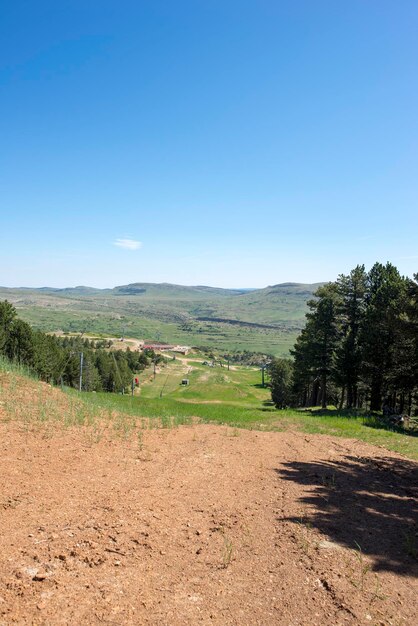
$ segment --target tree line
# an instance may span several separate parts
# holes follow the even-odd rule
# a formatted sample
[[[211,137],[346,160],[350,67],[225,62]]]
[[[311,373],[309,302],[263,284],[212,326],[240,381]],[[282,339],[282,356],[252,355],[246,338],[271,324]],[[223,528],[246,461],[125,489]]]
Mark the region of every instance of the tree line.
[[[280,359],[273,361],[270,367],[272,398],[277,406],[321,406],[325,408],[330,404],[349,409],[362,409],[412,414],[418,410],[418,273],[411,279],[401,276],[396,267],[390,263],[385,264],[377,263],[367,273],[363,265],[358,265],[347,275],[340,275],[336,281],[321,286],[308,303],[309,311],[306,316],[306,325],[298,337],[292,353],[293,361]]]
[[[58,337],[34,330],[25,322],[18,317],[14,306],[6,300],[0,303],[0,355],[27,367],[42,380],[55,384],[61,384],[77,388],[79,387],[81,363],[80,354],[83,353],[82,377],[82,390],[95,391],[122,392],[130,388],[134,376],[152,362],[160,358],[152,350],[141,353],[136,351],[106,350],[106,341],[96,341],[75,337]]]

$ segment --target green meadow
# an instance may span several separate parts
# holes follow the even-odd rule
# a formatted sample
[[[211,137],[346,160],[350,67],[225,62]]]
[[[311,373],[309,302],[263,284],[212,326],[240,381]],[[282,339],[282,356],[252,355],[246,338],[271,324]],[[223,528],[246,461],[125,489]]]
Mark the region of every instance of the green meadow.
[[[149,313],[149,317],[142,316],[118,315],[111,313],[95,313],[81,309],[76,311],[60,310],[31,306],[18,309],[20,317],[34,328],[47,332],[62,331],[72,333],[85,333],[90,335],[107,337],[111,336],[116,337],[121,336],[144,339],[148,341],[157,341],[193,346],[203,346],[213,348],[220,352],[246,351],[257,352],[279,356],[288,356],[299,332],[293,324],[289,328],[284,324],[276,328],[263,328],[233,325],[226,323],[193,320],[183,323],[161,320]]]
[[[222,351],[249,351],[282,356],[287,356],[305,322],[306,303],[318,285],[285,284],[251,291],[218,289],[207,287],[186,287],[165,284],[159,285],[143,283],[103,290],[87,288],[61,289],[14,289],[0,288],[0,299],[8,299],[18,309],[20,317],[34,327],[45,332],[79,332],[109,336],[123,336],[193,346],[206,346]]]
[[[110,415],[116,413],[135,420],[145,418],[150,426],[170,427],[195,421],[221,424],[238,429],[243,428],[278,431],[292,430],[310,434],[322,434],[356,439],[397,452],[407,457],[418,460],[418,438],[412,433],[388,430],[379,425],[373,417],[340,413],[332,408],[324,412],[317,409],[305,410],[277,410],[271,403],[269,389],[261,387],[261,372],[255,368],[236,366],[228,370],[226,366],[210,367],[202,364],[202,358],[195,356],[191,358],[169,360],[154,374],[152,368],[140,373],[140,388],[136,390],[134,396],[102,393],[84,393],[79,396],[91,411],[104,410]],[[181,385],[183,379],[188,379],[189,385]],[[73,389],[67,393],[77,394]]]
[[[171,428],[181,424],[190,424],[194,422],[221,424],[236,429],[232,432],[238,436],[240,428],[269,431],[290,431],[311,434],[320,434],[357,439],[401,454],[409,458],[418,460],[418,438],[415,432],[387,430],[373,417],[358,415],[350,415],[332,408],[322,411],[318,409],[300,410],[291,409],[277,410],[271,403],[269,389],[261,387],[261,373],[258,369],[242,366],[225,367],[203,365],[204,356],[195,354],[185,358],[167,359],[163,367],[157,369],[155,377],[152,367],[140,373],[140,388],[135,390],[135,396],[104,393],[78,393],[75,389],[63,388],[70,402],[66,405],[44,397],[44,386],[27,370],[0,357],[0,374],[7,376],[10,383],[6,386],[0,385],[0,402],[7,411],[6,419],[14,419],[21,414],[26,425],[33,419],[41,423],[58,422],[68,426],[83,425],[94,426],[105,415],[116,431],[128,435],[135,428]],[[14,390],[23,385],[28,384],[33,392],[32,406],[35,417],[28,417],[25,404],[20,411]],[[189,385],[181,385],[183,379],[188,379]]]

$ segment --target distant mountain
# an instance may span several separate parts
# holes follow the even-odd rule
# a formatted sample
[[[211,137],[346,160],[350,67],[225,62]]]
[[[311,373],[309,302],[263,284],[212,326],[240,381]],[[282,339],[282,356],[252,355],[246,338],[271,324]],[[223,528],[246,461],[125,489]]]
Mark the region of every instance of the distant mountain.
[[[321,286],[326,284],[322,282],[318,283],[308,284],[288,282],[278,284],[266,287],[264,290],[271,290],[285,292],[283,291],[289,290],[289,292],[300,291],[298,292],[305,291],[311,293]]]
[[[208,286],[185,286],[167,283],[135,283],[127,285],[115,287],[111,292],[116,295],[145,295],[153,297],[180,297],[185,296],[187,297],[194,296],[198,297],[203,296],[205,297],[214,295],[222,296],[239,295],[245,293],[247,290],[228,289],[216,288]]]
[[[305,296],[311,297],[314,292],[325,283],[315,283],[311,284],[293,283],[289,282],[266,287],[262,289],[256,290],[259,295],[263,294],[268,297],[273,297],[277,296],[282,297],[287,295],[292,296],[296,295]]]
[[[304,326],[308,300],[322,283],[308,284],[289,282],[273,285],[260,289],[224,289],[202,285],[186,286],[167,283],[149,283],[138,282],[107,289],[101,289],[85,286],[62,288],[0,288],[0,300],[7,299],[17,307],[20,316],[37,328],[48,331],[97,333],[107,336],[123,335],[153,340],[161,340],[189,345],[211,346],[227,350],[247,350],[275,354],[288,354],[300,329]]]
[[[322,283],[306,284],[289,282],[268,286],[264,288],[250,288],[232,289],[220,288],[202,285],[192,286],[186,286],[168,283],[143,283],[139,282],[103,289],[87,286],[66,287],[62,288],[52,287],[42,287],[38,288],[28,287],[11,288],[7,287],[0,287],[0,292],[26,292],[37,293],[87,296],[94,295],[124,295],[131,296],[147,294],[151,296],[168,297],[187,295],[188,296],[237,296],[257,293],[269,295],[289,293],[287,294],[301,293],[312,294]]]
[[[112,291],[111,289],[101,289],[85,286],[79,286],[72,288],[66,288],[58,289],[54,290],[54,293],[62,295],[83,296],[87,296],[99,294],[108,293]]]
[[[112,291],[111,289],[101,289],[85,286],[78,286],[74,287],[61,288],[47,287],[42,287],[38,288],[24,287],[14,288],[0,287],[0,293],[5,292],[17,293],[20,292],[37,294],[36,293],[60,295],[92,295],[102,293],[106,293]]]

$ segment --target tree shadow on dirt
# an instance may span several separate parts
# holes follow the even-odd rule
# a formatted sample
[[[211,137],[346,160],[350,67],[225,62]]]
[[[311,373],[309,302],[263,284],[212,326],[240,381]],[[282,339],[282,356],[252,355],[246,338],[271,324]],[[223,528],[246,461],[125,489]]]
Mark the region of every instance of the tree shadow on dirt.
[[[306,495],[300,499],[308,508],[306,521],[337,543],[353,549],[359,549],[374,560],[373,570],[387,570],[401,574],[418,575],[418,464],[411,461],[395,459],[387,457],[373,458],[346,456],[342,461],[296,462],[284,463],[281,469],[276,470],[281,479],[292,481],[306,487]],[[300,517],[291,517],[286,520],[300,523]]]

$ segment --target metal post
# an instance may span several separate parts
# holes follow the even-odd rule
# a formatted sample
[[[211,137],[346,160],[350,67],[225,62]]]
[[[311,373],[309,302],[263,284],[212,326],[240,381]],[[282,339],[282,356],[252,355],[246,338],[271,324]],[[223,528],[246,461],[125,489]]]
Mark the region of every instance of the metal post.
[[[79,385],[79,392],[83,391],[82,390],[82,381],[83,363],[83,352],[80,352],[80,366]]]
[[[265,370],[265,364],[262,364],[261,368],[262,374],[262,386],[264,389],[265,385],[265,378],[264,374]]]

